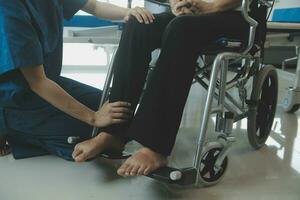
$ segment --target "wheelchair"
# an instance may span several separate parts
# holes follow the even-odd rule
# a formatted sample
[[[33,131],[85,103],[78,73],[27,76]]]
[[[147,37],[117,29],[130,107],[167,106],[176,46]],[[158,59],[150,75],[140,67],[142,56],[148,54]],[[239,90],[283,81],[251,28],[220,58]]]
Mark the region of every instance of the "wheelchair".
[[[188,168],[178,169],[171,167],[164,167],[155,171],[147,176],[151,178],[170,184],[174,184],[183,186],[194,185],[210,186],[216,184],[221,181],[224,176],[228,166],[228,155],[231,148],[236,139],[232,133],[233,123],[241,120],[247,117],[247,133],[250,145],[255,149],[259,149],[263,147],[269,136],[273,122],[276,110],[278,90],[278,79],[276,69],[272,66],[262,64],[262,59],[266,32],[267,10],[273,6],[269,1],[261,0],[253,0],[251,5],[249,5],[249,0],[243,0],[241,12],[246,21],[249,23],[249,39],[247,45],[243,45],[243,42],[234,39],[220,38],[207,48],[207,52],[200,56],[204,64],[196,67],[194,79],[194,84],[199,84],[208,90],[196,151],[193,166]],[[111,62],[109,68],[103,91],[100,108],[108,98],[113,76],[113,62]],[[215,131],[219,134],[214,142],[206,142],[208,122],[212,114],[216,116]],[[229,91],[237,88],[239,97],[237,101]],[[210,64],[205,63],[205,56],[214,56],[214,61]],[[162,6],[166,6],[166,4],[156,0],[146,0],[151,3],[156,3]],[[252,85],[252,90],[249,96],[246,85],[249,81]],[[76,138],[69,137],[68,143],[75,143]],[[234,77],[229,80],[227,76],[229,72],[234,73]],[[98,129],[94,127],[92,138],[97,135]],[[213,107],[213,100],[217,101],[217,105]],[[151,77],[152,68],[150,65],[149,73]],[[106,154],[106,158],[112,159],[114,158]],[[126,158],[130,155],[124,155],[120,158]],[[251,12],[248,12],[250,6]]]

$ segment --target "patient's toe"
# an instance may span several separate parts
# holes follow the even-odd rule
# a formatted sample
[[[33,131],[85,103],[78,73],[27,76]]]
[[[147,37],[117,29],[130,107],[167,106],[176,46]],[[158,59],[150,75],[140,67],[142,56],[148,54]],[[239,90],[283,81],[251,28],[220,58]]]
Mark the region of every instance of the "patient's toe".
[[[87,156],[84,152],[80,152],[82,153],[78,153],[80,154],[78,155],[73,159],[77,162],[83,162],[88,159],[86,158]]]
[[[127,160],[124,164],[125,165],[129,165],[125,168],[123,165],[118,171],[118,174],[122,176],[130,176],[143,175],[147,175],[157,169],[166,165],[167,165],[167,158],[147,148],[141,148],[139,151],[129,158]]]
[[[83,152],[81,151],[83,150],[79,149],[76,145],[72,154],[72,156],[74,159],[79,155]]]
[[[131,176],[131,174],[130,174],[134,166],[130,165],[126,170],[125,172],[125,176]]]
[[[118,172],[117,170],[118,175],[123,176],[125,176],[126,169],[130,166],[125,162],[118,170]]]
[[[148,166],[148,167],[144,169],[143,173],[144,175],[148,175],[152,170],[153,172],[152,167]]]
[[[145,165],[141,165],[138,171],[138,175],[140,176],[144,174],[144,169],[145,171],[146,167]]]
[[[137,176],[138,175],[138,171],[140,167],[141,166],[137,165],[135,166],[134,166],[130,173],[131,176]]]

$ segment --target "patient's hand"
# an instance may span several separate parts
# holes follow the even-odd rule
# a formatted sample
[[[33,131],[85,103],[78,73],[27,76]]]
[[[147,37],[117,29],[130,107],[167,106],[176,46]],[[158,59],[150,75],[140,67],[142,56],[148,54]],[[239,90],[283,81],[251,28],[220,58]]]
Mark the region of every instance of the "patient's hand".
[[[127,14],[125,18],[123,19],[126,21],[128,21],[130,17],[131,16],[135,17],[140,23],[144,23],[146,24],[153,23],[153,22],[155,18],[152,13],[151,13],[147,10],[145,8],[139,7],[134,7],[136,8],[129,9]]]
[[[116,102],[112,103],[106,102],[101,108],[100,110],[95,113],[94,122],[95,123],[93,123],[95,127],[105,127],[109,126],[113,124],[123,123],[127,121],[132,118],[133,114],[133,110],[132,112],[130,108],[130,103],[124,102]]]
[[[175,16],[184,15],[188,15],[186,14],[192,15],[196,9],[196,8],[191,5],[191,3],[190,3],[186,0],[172,0],[171,3],[171,8],[172,12]]]
[[[208,2],[201,0],[186,0],[193,8],[194,15],[195,14],[203,14],[207,13],[216,12],[217,10],[217,9],[214,2]]]

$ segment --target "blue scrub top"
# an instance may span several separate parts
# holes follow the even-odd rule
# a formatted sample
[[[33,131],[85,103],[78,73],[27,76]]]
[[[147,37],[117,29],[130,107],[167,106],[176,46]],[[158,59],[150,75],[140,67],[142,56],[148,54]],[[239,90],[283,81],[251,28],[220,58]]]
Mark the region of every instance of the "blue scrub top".
[[[87,3],[87,0],[0,0],[0,134],[6,134],[7,128],[5,124],[4,108],[11,108],[17,110],[33,110],[41,107],[47,103],[31,91],[19,68],[37,66],[43,64],[47,77],[55,81],[58,79],[61,71],[62,63],[63,27],[63,19],[69,20],[79,10]],[[12,121],[21,121],[16,119]]]
[[[0,107],[23,107],[27,105],[26,99],[32,101],[37,101],[36,105],[42,101],[31,92],[26,81],[18,69],[24,67],[31,67],[43,64],[47,77],[56,81],[61,72],[62,62],[63,26],[63,20],[72,18],[75,13],[84,6],[87,0],[0,0],[0,89]]]

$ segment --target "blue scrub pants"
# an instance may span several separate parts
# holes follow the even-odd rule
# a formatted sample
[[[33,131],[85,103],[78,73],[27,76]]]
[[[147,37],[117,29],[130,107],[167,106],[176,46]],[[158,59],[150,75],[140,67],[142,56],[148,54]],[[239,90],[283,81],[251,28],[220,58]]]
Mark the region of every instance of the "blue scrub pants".
[[[8,133],[8,140],[12,148],[13,154],[16,159],[52,154],[63,158],[67,160],[73,160],[72,153],[75,145],[68,144],[66,139],[70,136],[78,136],[82,139],[88,139],[92,132],[92,127],[66,114],[44,101],[41,106],[34,105],[32,109],[27,108],[5,108],[4,111]],[[102,91],[92,87],[64,77],[60,77],[56,82],[72,96],[80,102],[93,110],[97,110],[99,105],[100,100],[102,93]]]

